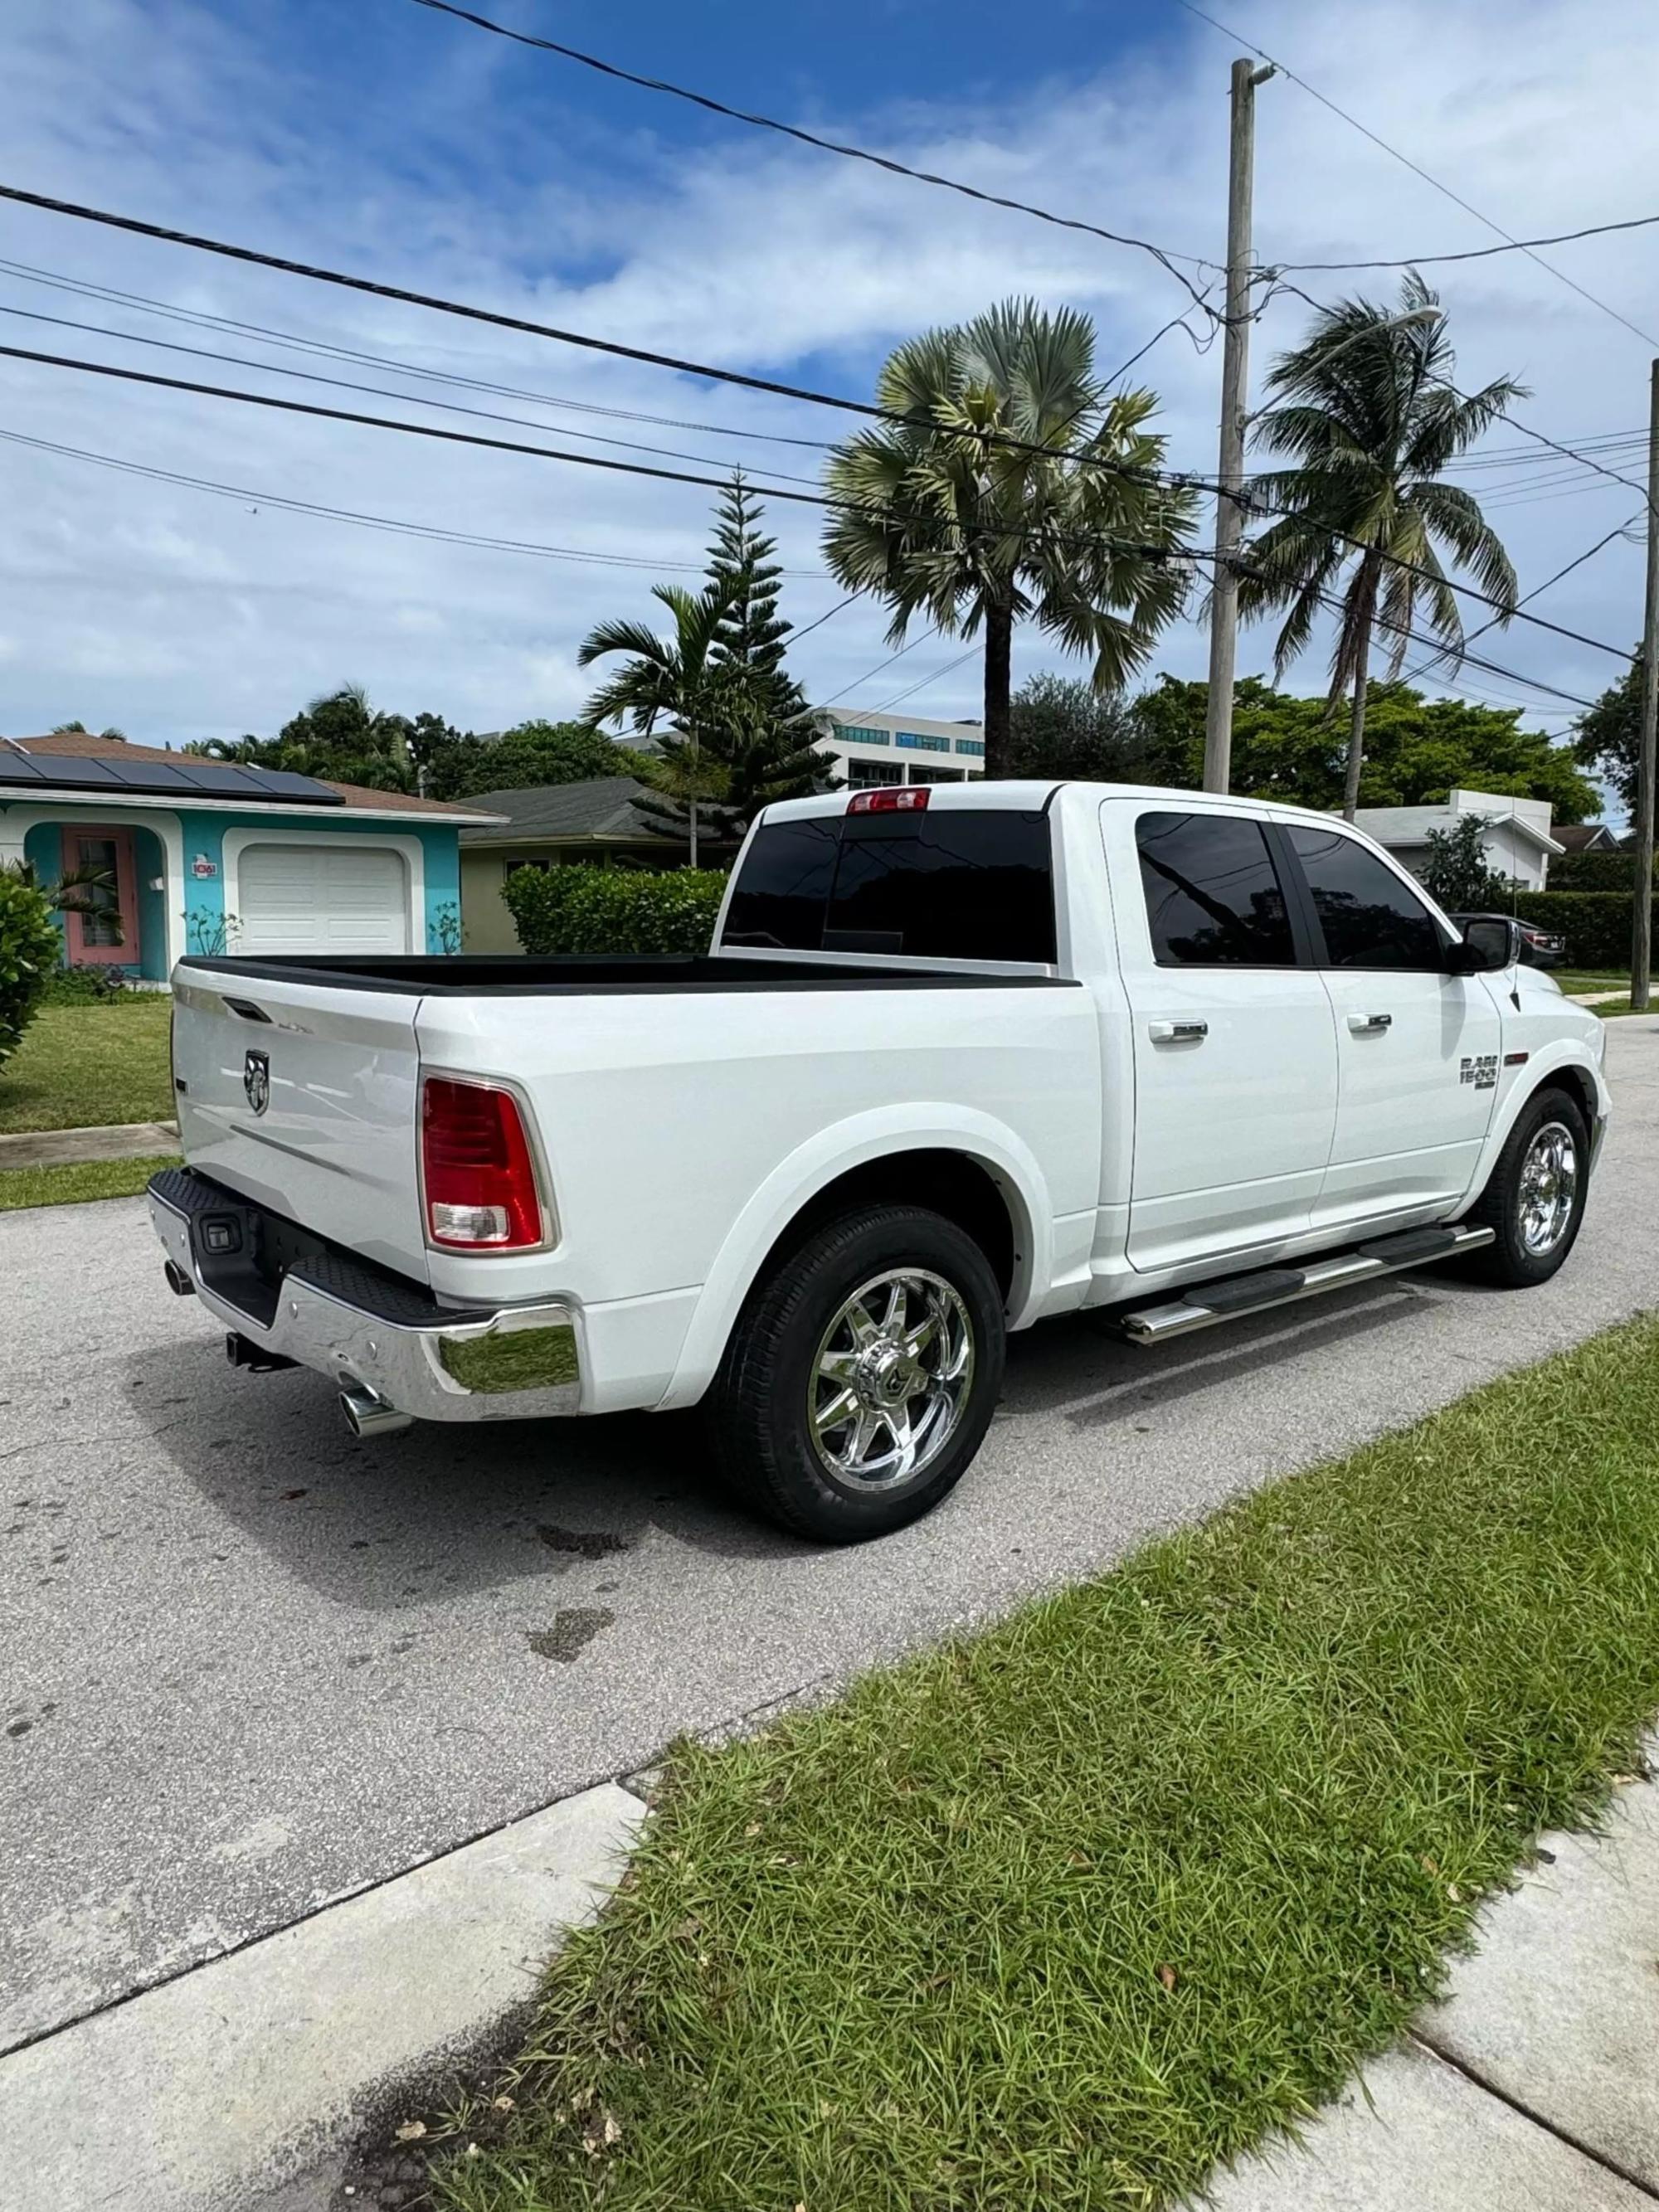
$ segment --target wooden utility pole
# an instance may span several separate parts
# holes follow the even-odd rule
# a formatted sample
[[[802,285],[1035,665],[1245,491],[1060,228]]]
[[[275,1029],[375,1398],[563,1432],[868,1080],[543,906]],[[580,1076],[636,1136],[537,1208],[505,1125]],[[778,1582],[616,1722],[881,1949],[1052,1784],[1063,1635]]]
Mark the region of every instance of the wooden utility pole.
[[[1651,365],[1648,481],[1647,553],[1641,717],[1637,779],[1631,1004],[1635,1011],[1646,1011],[1650,996],[1655,823],[1656,735],[1659,729],[1659,359]]]
[[[1230,784],[1237,611],[1237,577],[1234,564],[1243,520],[1239,494],[1243,485],[1251,266],[1255,89],[1275,72],[1242,58],[1232,64],[1231,80],[1227,262],[1219,444],[1204,772],[1204,788],[1225,793]]]

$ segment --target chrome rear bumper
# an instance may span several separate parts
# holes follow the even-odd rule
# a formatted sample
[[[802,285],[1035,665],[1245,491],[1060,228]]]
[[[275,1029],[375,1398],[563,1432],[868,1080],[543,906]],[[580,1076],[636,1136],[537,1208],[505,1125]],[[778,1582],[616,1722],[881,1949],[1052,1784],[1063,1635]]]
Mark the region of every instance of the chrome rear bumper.
[[[388,1408],[416,1419],[447,1421],[530,1419],[575,1413],[580,1409],[581,1375],[576,1313],[562,1301],[479,1311],[432,1309],[429,1319],[410,1316],[416,1294],[395,1302],[407,1309],[395,1315],[373,1310],[372,1287],[361,1302],[307,1278],[302,1265],[284,1274],[270,1316],[249,1313],[205,1279],[193,1238],[191,1212],[151,1185],[149,1195],[151,1220],[170,1263],[226,1327],[264,1352],[326,1374],[345,1391],[364,1389]]]

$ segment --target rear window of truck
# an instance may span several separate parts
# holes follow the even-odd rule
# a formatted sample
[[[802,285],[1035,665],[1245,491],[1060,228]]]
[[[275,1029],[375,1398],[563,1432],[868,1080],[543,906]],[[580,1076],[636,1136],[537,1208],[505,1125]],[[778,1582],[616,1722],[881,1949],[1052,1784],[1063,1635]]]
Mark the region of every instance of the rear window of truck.
[[[1050,827],[1042,811],[942,809],[938,812],[813,817],[762,825],[742,862],[721,940],[723,946],[1053,964],[1056,953]]]

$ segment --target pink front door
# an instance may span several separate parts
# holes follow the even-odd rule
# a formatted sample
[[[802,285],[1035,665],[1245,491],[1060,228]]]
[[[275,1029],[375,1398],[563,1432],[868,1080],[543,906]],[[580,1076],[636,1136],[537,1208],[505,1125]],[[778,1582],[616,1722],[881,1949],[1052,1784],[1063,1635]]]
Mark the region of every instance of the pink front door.
[[[131,832],[118,829],[64,828],[62,837],[63,870],[65,876],[91,868],[112,878],[108,884],[79,894],[91,910],[65,914],[66,938],[70,964],[137,965],[140,955],[136,875]]]

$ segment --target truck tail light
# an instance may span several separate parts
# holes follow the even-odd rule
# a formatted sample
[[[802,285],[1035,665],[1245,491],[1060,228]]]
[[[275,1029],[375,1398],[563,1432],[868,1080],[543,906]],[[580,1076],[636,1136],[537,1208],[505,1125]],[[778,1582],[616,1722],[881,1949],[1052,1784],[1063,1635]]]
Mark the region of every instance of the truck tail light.
[[[856,793],[850,800],[847,811],[849,815],[924,811],[927,807],[932,787],[921,785],[866,789]]]
[[[447,1249],[503,1252],[534,1249],[546,1242],[544,1211],[535,1164],[518,1103],[510,1091],[486,1084],[428,1075],[422,1089],[421,1134],[423,1201],[428,1241]]]

